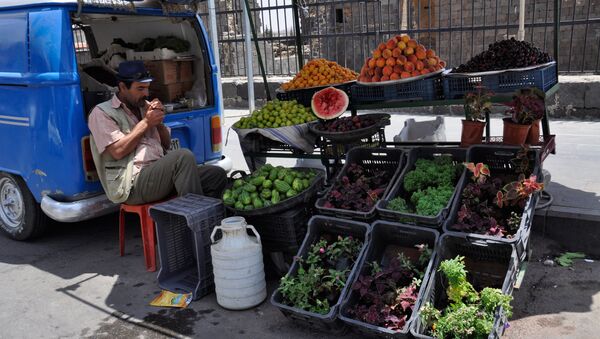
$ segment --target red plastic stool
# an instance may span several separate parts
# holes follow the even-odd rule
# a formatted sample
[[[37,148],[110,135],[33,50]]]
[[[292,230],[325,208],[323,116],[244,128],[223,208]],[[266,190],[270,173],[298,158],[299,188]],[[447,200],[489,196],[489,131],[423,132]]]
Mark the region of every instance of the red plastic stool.
[[[155,248],[156,244],[155,233],[155,225],[153,220],[149,214],[149,208],[159,202],[155,202],[142,205],[133,205],[121,204],[120,207],[119,232],[120,256],[124,256],[125,234],[125,213],[137,213],[140,219],[142,241],[143,243],[143,249],[147,271],[153,272],[156,271],[156,253]]]

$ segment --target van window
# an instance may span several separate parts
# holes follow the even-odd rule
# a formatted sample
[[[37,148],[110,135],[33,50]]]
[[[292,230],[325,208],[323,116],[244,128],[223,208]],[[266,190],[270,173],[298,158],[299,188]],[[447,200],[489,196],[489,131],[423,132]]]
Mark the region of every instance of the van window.
[[[142,60],[154,78],[150,88],[150,98],[157,98],[172,108],[173,113],[182,112],[214,105],[214,99],[212,90],[210,62],[204,38],[195,18],[133,15],[115,15],[86,13],[77,18],[72,18],[75,48],[86,112],[101,100],[106,100],[116,89],[117,83],[115,74],[119,64],[126,60]]]
[[[0,72],[28,72],[27,34],[27,28],[28,22],[26,13],[6,13],[0,15]]]

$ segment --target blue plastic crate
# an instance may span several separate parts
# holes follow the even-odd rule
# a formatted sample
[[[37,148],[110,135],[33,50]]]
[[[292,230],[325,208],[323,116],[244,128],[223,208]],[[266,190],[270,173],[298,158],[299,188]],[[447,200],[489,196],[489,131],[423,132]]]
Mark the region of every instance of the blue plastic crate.
[[[443,92],[441,79],[440,76],[417,80],[393,84],[380,85],[370,86],[357,84],[351,87],[352,96],[352,100],[357,103],[380,101],[417,101],[421,100],[425,101],[441,99]]]
[[[557,65],[554,63],[545,67],[537,69],[522,71],[507,71],[502,73],[487,75],[459,76],[445,76],[443,79],[443,87],[445,99],[462,99],[467,93],[476,91],[476,86],[481,84],[487,89],[496,93],[510,93],[522,88],[535,87],[545,92],[557,83]]]

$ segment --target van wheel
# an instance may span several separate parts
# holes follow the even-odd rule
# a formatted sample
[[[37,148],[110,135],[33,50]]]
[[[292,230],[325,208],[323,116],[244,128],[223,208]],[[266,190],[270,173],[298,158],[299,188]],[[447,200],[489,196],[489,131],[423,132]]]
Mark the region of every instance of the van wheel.
[[[22,178],[5,173],[0,173],[0,229],[10,237],[16,240],[26,240],[41,235],[45,229],[47,224],[47,218],[30,192]]]

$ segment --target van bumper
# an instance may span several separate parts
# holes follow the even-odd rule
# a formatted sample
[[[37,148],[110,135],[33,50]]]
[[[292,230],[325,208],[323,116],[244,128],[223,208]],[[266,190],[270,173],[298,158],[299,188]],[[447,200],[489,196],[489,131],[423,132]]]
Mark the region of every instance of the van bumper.
[[[62,202],[55,200],[47,195],[43,196],[41,200],[41,209],[47,216],[54,220],[61,222],[77,222],[87,220],[118,211],[120,205],[112,202],[107,198],[105,194],[101,194],[93,197],[75,201],[67,202]]]
[[[228,174],[232,169],[232,159],[224,155],[222,155],[220,159],[213,160],[209,161],[206,161],[204,164],[212,165],[217,166],[223,168]]]

